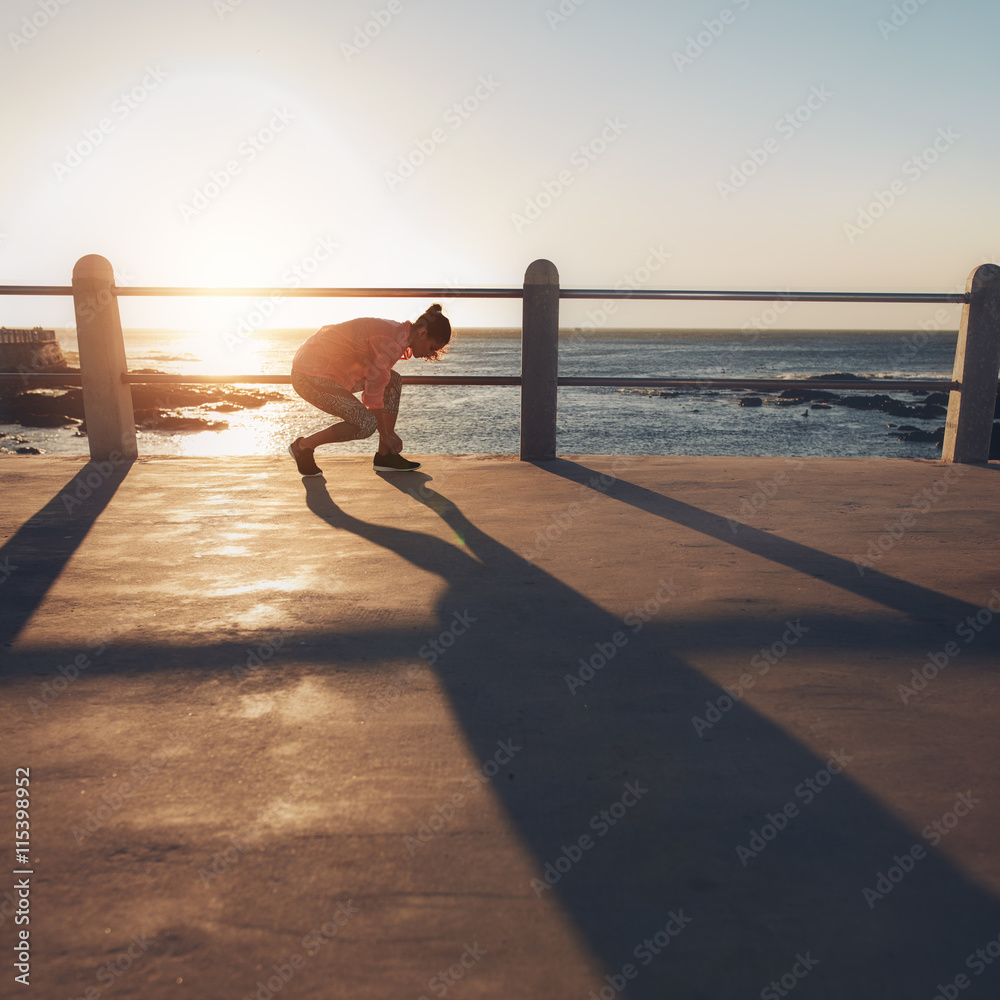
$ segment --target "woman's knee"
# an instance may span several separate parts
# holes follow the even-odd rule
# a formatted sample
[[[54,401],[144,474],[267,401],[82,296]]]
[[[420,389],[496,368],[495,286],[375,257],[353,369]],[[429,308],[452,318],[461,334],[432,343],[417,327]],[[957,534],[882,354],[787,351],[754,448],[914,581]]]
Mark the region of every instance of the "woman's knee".
[[[373,436],[378,429],[376,420],[369,412],[359,425],[357,435],[355,439],[364,439]]]

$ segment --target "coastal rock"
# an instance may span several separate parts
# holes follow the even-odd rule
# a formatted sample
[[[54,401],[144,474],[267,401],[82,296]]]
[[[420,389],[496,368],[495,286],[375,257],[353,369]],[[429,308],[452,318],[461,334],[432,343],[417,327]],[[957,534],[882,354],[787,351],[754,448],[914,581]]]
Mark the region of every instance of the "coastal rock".
[[[787,389],[779,393],[779,398],[784,399],[792,400],[798,403],[813,401],[819,401],[838,400],[840,397],[834,393],[823,390]]]
[[[160,383],[144,383],[131,386],[136,426],[143,430],[172,431],[226,430],[228,422],[208,420],[197,415],[178,413],[180,409],[195,409],[228,412],[261,407],[269,402],[286,399],[281,393],[228,386],[194,386]],[[45,390],[0,389],[0,423],[13,423],[28,427],[58,427],[76,424],[84,418],[82,389],[77,386],[54,392],[51,387]],[[86,431],[82,424],[77,431]]]
[[[934,392],[928,394],[922,402],[926,405],[935,405],[944,407],[948,406],[950,399],[950,393]]]
[[[829,373],[821,375],[808,376],[808,380],[821,381],[869,381],[867,378],[850,373]]]
[[[762,406],[762,399],[758,396],[747,396],[749,397],[744,397],[739,400],[739,405],[742,407],[748,407],[753,408]]]
[[[946,415],[947,409],[938,405],[928,404],[914,406],[901,402],[883,394],[875,394],[868,396],[846,396],[839,399],[839,404],[850,408],[857,409],[877,410],[894,416],[915,419],[937,419]]]
[[[35,413],[29,412],[21,415],[18,422],[25,427],[45,428],[73,426],[79,422],[75,419],[58,413]]]
[[[945,430],[943,425],[930,432],[920,429],[914,429],[901,433],[897,433],[903,428],[897,428],[897,432],[890,435],[900,441],[925,443],[930,442],[935,442],[940,446],[943,442]]]
[[[209,421],[202,418],[170,414],[163,414],[148,418],[141,424],[141,428],[145,430],[172,431],[220,431],[228,429],[229,425],[226,421]]]

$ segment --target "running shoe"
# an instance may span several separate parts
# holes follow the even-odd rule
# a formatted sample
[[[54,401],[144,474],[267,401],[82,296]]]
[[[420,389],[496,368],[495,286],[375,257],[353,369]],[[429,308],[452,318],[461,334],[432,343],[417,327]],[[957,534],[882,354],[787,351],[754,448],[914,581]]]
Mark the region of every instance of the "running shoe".
[[[377,472],[386,472],[411,471],[419,468],[421,463],[409,461],[400,455],[388,453],[384,454],[380,453],[376,453],[373,462],[373,469]]]
[[[300,475],[304,477],[312,477],[322,475],[322,471],[315,462],[313,449],[305,448],[300,445],[301,437],[289,444],[289,453],[295,460]]]

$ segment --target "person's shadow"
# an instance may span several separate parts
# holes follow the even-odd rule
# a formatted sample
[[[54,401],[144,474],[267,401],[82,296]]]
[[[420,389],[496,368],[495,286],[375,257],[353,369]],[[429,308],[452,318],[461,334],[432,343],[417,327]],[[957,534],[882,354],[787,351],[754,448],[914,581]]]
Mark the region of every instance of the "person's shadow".
[[[332,500],[322,479],[304,480],[308,509],[338,531],[347,531],[397,554],[448,583],[437,604],[442,629],[457,611],[476,619],[434,665],[475,753],[483,760],[495,752],[497,736],[514,734],[521,748],[509,770],[515,777],[490,784],[537,863],[538,893],[557,896],[601,963],[613,974],[630,962],[641,972],[625,991],[632,998],[757,996],[808,951],[818,963],[796,986],[796,997],[930,998],[937,985],[964,971],[964,957],[997,936],[1000,904],[852,781],[850,763],[807,800],[796,791],[829,765],[740,701],[712,731],[699,734],[691,722],[724,692],[672,650],[682,644],[718,648],[738,628],[740,654],[781,634],[782,622],[758,619],[758,636],[744,619],[725,618],[695,627],[656,618],[637,631],[479,529],[420,472],[386,478],[401,494],[401,506],[423,504],[450,526],[452,539],[354,518]],[[809,620],[817,634],[835,640],[843,650],[884,647],[921,656],[940,626],[870,621],[861,616]],[[737,544],[774,553],[776,559],[848,578],[841,560],[747,527]],[[925,854],[880,901],[862,894],[917,843]],[[673,911],[691,920],[647,966],[638,962],[636,948],[668,925]],[[627,640],[575,695],[566,681],[618,632]],[[722,518],[661,497],[657,515],[707,529]],[[544,872],[586,833],[595,843],[546,890]],[[942,595],[908,585],[889,590],[917,618]],[[622,799],[629,787],[634,801],[604,836],[588,821]],[[398,636],[368,636],[366,659],[400,656]],[[631,504],[657,506],[650,492],[623,482],[609,494]],[[996,974],[986,973],[961,996],[996,996]],[[581,483],[588,469],[554,462],[552,471]],[[775,818],[789,801],[798,807],[786,824]],[[829,747],[849,757],[862,747]],[[739,856],[737,846],[760,847]],[[750,836],[765,829],[766,843]]]

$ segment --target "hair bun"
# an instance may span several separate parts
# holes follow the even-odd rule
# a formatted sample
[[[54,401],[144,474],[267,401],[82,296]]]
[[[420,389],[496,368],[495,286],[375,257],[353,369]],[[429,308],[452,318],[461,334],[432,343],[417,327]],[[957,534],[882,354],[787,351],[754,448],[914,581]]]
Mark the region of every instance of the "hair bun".
[[[428,313],[440,313],[444,310],[440,303],[434,303],[425,311]]]

